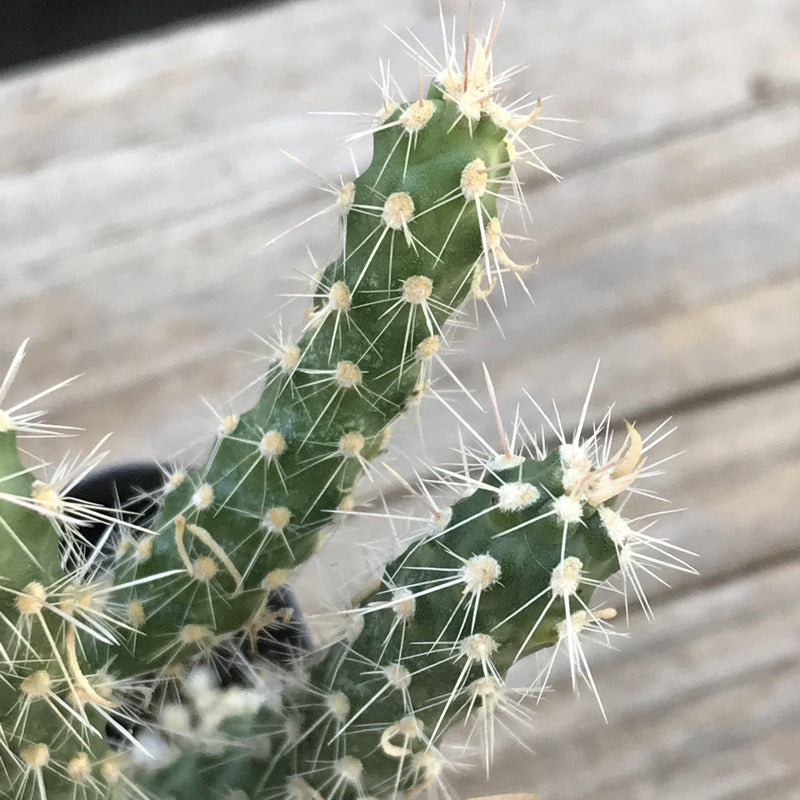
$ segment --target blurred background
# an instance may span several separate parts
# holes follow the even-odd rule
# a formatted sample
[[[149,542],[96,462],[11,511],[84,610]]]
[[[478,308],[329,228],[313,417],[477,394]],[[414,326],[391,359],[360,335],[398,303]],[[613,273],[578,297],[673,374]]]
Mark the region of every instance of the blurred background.
[[[800,798],[800,608],[792,601],[800,584],[800,528],[796,521],[800,458],[800,5],[794,0],[609,0],[605,2],[509,0],[494,53],[498,69],[528,65],[509,80],[509,96],[546,96],[543,127],[527,139],[562,181],[520,165],[532,218],[524,225],[513,207],[504,226],[534,239],[511,242],[515,260],[542,260],[528,281],[535,305],[518,292],[491,298],[505,338],[482,306],[461,333],[448,363],[483,401],[481,362],[489,364],[504,411],[511,417],[518,402],[533,428],[541,424],[522,387],[544,404],[555,398],[566,426],[575,423],[596,361],[601,365],[591,410],[599,417],[614,401],[614,420],[633,419],[647,432],[669,415],[678,427],[660,453],[682,453],[651,486],[684,512],[662,518],[654,532],[696,552],[700,577],[676,573],[647,584],[656,622],[631,609],[630,636],[589,654],[609,720],[606,725],[588,691],[575,699],[560,663],[553,690],[532,713],[532,726],[520,734],[533,753],[502,737],[490,781],[479,772],[455,778],[455,798],[509,791],[537,791],[544,800],[571,800],[579,796],[691,800]],[[36,443],[37,453],[56,463],[66,448],[87,450],[111,429],[111,462],[170,457],[210,438],[217,422],[200,397],[220,410],[245,408],[253,389],[237,394],[265,369],[267,349],[255,336],[295,326],[304,309],[284,295],[305,291],[303,277],[325,262],[337,251],[334,218],[324,217],[265,248],[266,242],[329,203],[318,178],[279,153],[283,148],[336,183],[369,159],[369,139],[346,144],[348,135],[367,129],[380,104],[378,59],[390,60],[392,73],[408,94],[416,92],[416,65],[391,32],[409,28],[437,54],[441,51],[437,0],[340,0],[251,3],[215,16],[210,0],[193,6],[197,17],[164,3],[38,5],[29,1],[4,8],[0,53],[0,370],[26,336],[32,339],[15,398],[80,372],[81,380],[48,400],[49,419],[85,429],[71,441]],[[451,461],[456,422],[433,400],[395,429],[395,467],[408,474],[413,455]],[[351,543],[336,534],[297,580],[307,608],[328,608],[354,588]],[[483,31],[501,5],[475,0],[474,29]],[[372,544],[392,533],[374,524],[356,525],[355,538]],[[464,29],[467,3],[443,0],[444,12]],[[458,408],[490,439],[494,424],[462,403]],[[396,506],[403,490],[382,477],[363,494],[383,486]],[[319,584],[346,584],[339,596],[320,594]],[[308,112],[361,112],[360,116],[312,116]],[[536,670],[522,665],[519,682]]]
[[[115,41],[140,33],[154,31],[185,20],[195,23],[205,16],[234,9],[268,5],[269,0],[139,0],[122,4],[116,0],[17,0],[5,4],[0,12],[0,69],[13,68],[87,49],[103,43],[112,45]]]

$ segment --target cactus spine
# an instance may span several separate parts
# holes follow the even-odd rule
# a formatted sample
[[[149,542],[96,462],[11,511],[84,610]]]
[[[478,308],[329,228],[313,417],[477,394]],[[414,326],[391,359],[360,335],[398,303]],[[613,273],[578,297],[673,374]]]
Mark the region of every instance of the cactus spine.
[[[386,109],[374,137],[374,156],[367,171],[339,191],[344,250],[318,277],[302,336],[296,344],[282,344],[280,357],[267,372],[265,389],[256,407],[239,418],[227,418],[211,459],[201,470],[193,471],[165,499],[154,537],[147,540],[146,558],[142,558],[141,543],[120,560],[117,581],[128,582],[178,569],[184,572],[165,586],[157,582],[138,583],[129,600],[141,612],[135,644],[114,661],[118,674],[132,675],[146,669],[162,669],[204,650],[251,623],[264,595],[314,550],[334,511],[344,502],[371,459],[386,449],[390,422],[402,412],[410,396],[422,391],[427,362],[437,353],[449,319],[471,290],[477,263],[487,263],[492,276],[501,268],[496,199],[511,168],[510,134],[534,118],[513,118],[493,102],[488,114],[472,96],[487,91],[486,54],[481,47],[468,81],[434,82],[427,96]],[[159,599],[165,591],[173,596],[168,606]]]
[[[222,418],[218,439],[205,466],[168,476],[151,530],[139,528],[100,508],[67,500],[68,489],[97,458],[96,452],[49,482],[38,482],[19,460],[17,436],[53,433],[24,402],[0,413],[0,620],[5,634],[0,647],[0,791],[19,800],[98,800],[115,797],[196,798],[199,791],[233,800],[385,800],[402,791],[410,796],[443,780],[442,736],[456,721],[478,717],[486,732],[488,762],[495,716],[521,713],[504,676],[515,660],[546,647],[568,651],[574,683],[580,676],[595,690],[578,638],[582,630],[604,631],[611,612],[589,606],[595,589],[618,570],[640,596],[636,560],[689,569],[662,544],[655,556],[636,553],[652,545],[613,509],[615,498],[642,475],[642,440],[632,427],[625,448],[612,456],[602,425],[588,441],[564,441],[550,454],[534,441],[525,453],[505,447],[459,478],[464,495],[450,510],[434,509],[434,519],[379,576],[379,584],[350,616],[358,628],[314,657],[302,652],[289,667],[252,658],[256,639],[276,620],[271,595],[315,549],[337,510],[351,510],[353,486],[388,445],[389,425],[426,387],[431,366],[465,297],[486,298],[505,271],[525,272],[504,253],[496,200],[514,174],[521,132],[538,120],[540,102],[526,115],[502,108],[490,60],[494,33],[482,40],[467,38],[473,57],[462,74],[452,51],[424,97],[384,107],[375,130],[373,160],[363,174],[337,191],[343,250],[314,280],[302,333],[296,341],[278,341],[259,402],[249,412]],[[248,654],[249,686],[219,687],[201,667],[233,653]],[[161,770],[123,770],[122,755],[105,744],[107,728],[133,753],[166,745]],[[113,522],[115,536],[81,563],[80,524],[95,520]],[[21,348],[0,388],[2,405],[23,356]]]

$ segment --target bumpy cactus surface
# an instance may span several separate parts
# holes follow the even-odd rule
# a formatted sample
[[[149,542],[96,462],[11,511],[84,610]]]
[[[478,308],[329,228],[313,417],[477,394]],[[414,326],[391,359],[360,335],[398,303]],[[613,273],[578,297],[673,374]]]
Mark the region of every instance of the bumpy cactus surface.
[[[410,540],[406,550],[384,568],[379,583],[350,614],[346,630],[307,671],[283,676],[282,701],[248,717],[253,741],[270,729],[273,748],[248,754],[235,739],[219,752],[183,754],[158,772],[154,782],[175,798],[191,798],[191,774],[197,770],[219,777],[214,790],[236,787],[244,797],[347,798],[411,796],[428,787],[444,788],[449,763],[441,748],[444,735],[455,723],[472,722],[482,739],[487,770],[491,760],[496,725],[524,716],[519,703],[523,695],[541,695],[557,652],[566,653],[574,682],[584,681],[600,701],[580,639],[588,634],[609,640],[608,623],[616,611],[591,605],[595,590],[621,569],[627,578],[635,578],[634,566],[642,560],[682,567],[680,560],[636,530],[613,506],[643,475],[642,455],[659,437],[645,444],[632,426],[624,446],[611,455],[609,430],[604,423],[588,440],[572,439],[546,454],[542,443],[532,442],[519,453],[504,451],[481,459],[465,474],[442,473],[450,484],[460,485],[466,495],[448,509],[432,508],[433,516]],[[505,674],[520,658],[549,646],[555,650],[535,684],[523,693],[505,686]],[[230,735],[222,724],[218,743]]]
[[[19,459],[18,437],[57,434],[32,407],[42,395],[10,406],[10,389],[25,350],[21,347],[0,387],[0,794],[19,800],[100,800],[106,798],[269,800],[382,800],[445,784],[444,734],[457,722],[474,720],[484,735],[486,763],[490,760],[496,718],[523,716],[521,696],[542,693],[552,660],[528,693],[506,688],[505,673],[518,659],[549,646],[568,655],[574,684],[583,679],[597,695],[580,641],[581,632],[606,633],[612,611],[591,606],[594,590],[616,572],[643,599],[635,566],[690,568],[671,550],[632,528],[615,509],[616,498],[643,475],[643,440],[631,425],[624,445],[612,453],[608,417],[587,440],[564,440],[551,453],[535,440],[513,450],[503,433],[501,449],[460,472],[439,470],[439,478],[460,487],[462,497],[450,508],[440,508],[424,493],[431,519],[409,539],[405,552],[378,570],[377,583],[349,610],[346,634],[314,653],[302,628],[280,656],[261,645],[274,633],[298,624],[283,588],[295,567],[313,554],[338,511],[353,512],[352,488],[389,444],[389,424],[425,392],[458,308],[469,295],[485,299],[505,272],[524,272],[504,252],[496,200],[508,186],[516,189],[515,161],[529,153],[519,134],[537,121],[541,104],[514,114],[498,102],[503,77],[492,73],[493,33],[481,40],[468,36],[464,61],[450,47],[426,95],[384,106],[375,129],[372,163],[360,176],[336,191],[343,251],[314,280],[304,324],[297,340],[278,340],[258,404],[244,414],[222,417],[217,439],[204,466],[167,475],[149,514],[133,516],[74,499],[71,492],[102,455],[96,450],[40,479]],[[90,547],[81,531],[100,524],[108,528]]]
[[[427,96],[384,109],[375,135],[372,163],[355,181],[342,187],[339,194],[344,251],[317,277],[302,337],[295,343],[279,343],[279,358],[268,371],[264,391],[256,407],[243,415],[225,418],[212,456],[204,468],[174,477],[153,537],[130,545],[117,567],[117,582],[133,581],[178,569],[181,577],[138,583],[129,600],[137,610],[135,645],[116,657],[117,674],[133,675],[147,668],[162,669],[213,646],[222,637],[249,625],[261,626],[256,611],[266,592],[283,581],[289,570],[312,554],[335,509],[349,506],[351,490],[370,460],[387,448],[390,423],[424,387],[426,364],[438,353],[448,320],[486,270],[492,276],[510,262],[501,251],[496,199],[510,170],[513,132],[533,121],[535,115],[515,118],[497,105],[490,87],[485,48],[480,46],[468,78],[453,74],[433,83]],[[166,591],[172,595],[168,605],[160,599]]]
[[[0,638],[0,791],[3,797],[71,797],[77,786],[92,786],[92,766],[113,780],[116,763],[104,760],[108,750],[103,737],[106,718],[114,703],[109,699],[110,679],[102,674],[88,675],[82,666],[81,634],[110,643],[125,622],[104,606],[109,587],[86,581],[86,566],[68,576],[61,565],[71,554],[80,521],[106,517],[108,513],[90,506],[73,507],[64,499],[72,481],[64,464],[48,481],[37,480],[21,463],[17,449],[18,436],[55,434],[59,430],[45,425],[28,401],[0,410],[0,621],[3,629]],[[4,401],[25,351],[22,345],[0,386],[0,404]]]

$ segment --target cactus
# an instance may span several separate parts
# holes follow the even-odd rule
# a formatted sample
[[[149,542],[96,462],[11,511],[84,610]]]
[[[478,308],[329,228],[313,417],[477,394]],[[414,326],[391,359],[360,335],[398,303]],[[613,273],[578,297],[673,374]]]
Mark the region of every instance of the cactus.
[[[107,588],[85,581],[86,566],[67,576],[61,565],[75,543],[81,521],[106,518],[106,512],[94,506],[71,503],[65,498],[71,485],[97,460],[62,465],[48,481],[35,480],[30,470],[23,467],[17,451],[17,436],[54,435],[60,430],[42,422],[37,412],[24,410],[41,395],[2,411],[0,407],[0,563],[3,569],[0,584],[0,619],[4,628],[0,648],[0,752],[3,766],[0,781],[4,797],[57,797],[50,787],[58,786],[72,794],[76,785],[94,786],[90,771],[95,763],[107,779],[114,780],[116,763],[105,759],[108,749],[101,734],[113,703],[109,698],[110,678],[102,674],[87,675],[82,666],[80,633],[108,642],[114,638],[113,625],[122,623],[103,607]],[[25,353],[23,343],[0,387],[0,404],[4,400]]]
[[[388,445],[390,423],[424,391],[459,307],[469,295],[484,300],[506,272],[525,272],[504,251],[496,201],[508,183],[517,188],[513,164],[526,149],[519,134],[539,119],[540,101],[527,113],[512,113],[497,101],[504,76],[493,75],[491,51],[497,29],[481,40],[468,35],[463,74],[450,47],[428,91],[407,102],[385,104],[375,129],[372,163],[360,176],[336,190],[343,252],[314,278],[302,333],[296,342],[279,339],[256,407],[221,419],[218,437],[203,467],[168,474],[150,515],[132,517],[71,497],[71,491],[101,459],[100,445],[85,459],[68,462],[40,481],[19,459],[17,437],[59,434],[29,407],[45,393],[2,410],[25,349],[20,348],[0,388],[0,725],[0,791],[19,800],[198,797],[325,799],[408,796],[443,780],[442,737],[457,721],[476,719],[485,734],[487,768],[497,715],[524,713],[503,677],[516,660],[547,647],[568,655],[574,685],[581,677],[597,695],[578,635],[593,630],[606,638],[611,611],[590,606],[595,589],[618,571],[645,606],[636,564],[690,569],[675,550],[633,529],[614,508],[616,498],[646,473],[641,456],[649,446],[630,425],[625,445],[612,455],[609,417],[584,442],[580,429],[551,452],[534,439],[513,449],[501,427],[502,447],[462,473],[438,471],[463,496],[450,508],[441,509],[423,492],[433,518],[412,536],[404,553],[379,569],[378,584],[354,605],[345,635],[313,653],[306,642],[287,658],[259,657],[272,626],[292,624],[282,589],[294,568],[314,552],[338,510],[353,510],[352,489]],[[97,524],[108,527],[92,549],[83,534]],[[547,666],[531,692],[540,696],[550,671]],[[242,671],[223,664],[233,657]]]
[[[420,389],[426,366],[445,338],[447,321],[467,296],[476,278],[476,263],[491,277],[512,263],[502,255],[496,201],[511,168],[513,132],[531,123],[538,113],[516,117],[501,108],[490,91],[486,47],[478,46],[468,82],[461,74],[433,83],[426,96],[385,109],[375,132],[372,162],[362,175],[339,189],[343,251],[316,279],[302,337],[295,343],[278,343],[279,359],[268,369],[263,394],[251,412],[223,419],[219,441],[206,465],[185,475],[166,499],[154,529],[158,535],[130,547],[130,557],[121,559],[116,578],[121,583],[183,568],[184,577],[170,579],[168,589],[155,582],[138,583],[129,600],[138,610],[136,646],[117,656],[114,664],[119,675],[134,675],[145,669],[160,669],[194,655],[249,623],[263,596],[315,550],[335,508],[348,507],[350,491],[371,460],[387,447],[390,423]],[[174,596],[168,607],[157,599],[166,590]],[[196,589],[201,582],[214,585],[212,592]],[[215,592],[223,592],[226,603],[215,602]]]
[[[591,605],[594,591],[620,570],[639,592],[636,565],[688,568],[675,547],[651,539],[614,509],[617,498],[653,472],[644,467],[643,454],[664,438],[659,427],[644,441],[631,425],[624,445],[613,454],[608,416],[586,441],[577,434],[548,453],[543,442],[532,440],[511,451],[504,435],[504,449],[479,458],[462,474],[442,470],[439,476],[465,496],[448,508],[440,509],[418,494],[432,514],[408,539],[405,551],[382,569],[378,586],[367,593],[351,613],[345,630],[305,672],[284,676],[283,701],[249,718],[251,736],[268,729],[281,746],[252,756],[234,741],[219,752],[178,756],[156,773],[153,783],[178,800],[191,798],[189,775],[198,770],[212,777],[215,791],[236,787],[244,797],[345,798],[411,796],[445,781],[448,762],[441,749],[443,735],[457,722],[471,722],[483,740],[483,760],[490,769],[496,723],[524,715],[519,702],[527,696],[541,697],[557,654],[566,652],[574,687],[582,679],[601,703],[580,639],[589,634],[608,642],[614,609]],[[533,685],[521,693],[505,685],[505,674],[519,659],[550,646],[554,651]],[[224,742],[228,731],[223,724],[218,731]],[[282,707],[284,724],[274,711]]]

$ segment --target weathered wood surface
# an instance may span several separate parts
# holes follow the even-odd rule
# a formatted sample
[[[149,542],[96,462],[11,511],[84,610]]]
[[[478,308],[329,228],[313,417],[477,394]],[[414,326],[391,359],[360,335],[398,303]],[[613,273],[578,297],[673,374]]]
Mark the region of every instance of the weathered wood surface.
[[[661,533],[699,553],[702,578],[675,574],[672,591],[653,584],[657,618],[651,626],[634,612],[629,637],[593,659],[610,720],[606,727],[589,697],[575,701],[563,679],[536,710],[530,740],[536,756],[502,745],[492,781],[460,784],[457,796],[526,789],[553,800],[587,796],[631,798],[800,798],[800,619],[792,602],[800,577],[800,531],[795,510],[800,471],[800,64],[800,7],[792,0],[685,3],[624,0],[599,4],[510,2],[496,50],[500,64],[533,64],[513,80],[514,88],[556,96],[545,105],[548,115],[581,119],[580,125],[551,124],[582,143],[554,141],[546,161],[567,179],[561,184],[534,174],[525,193],[534,217],[530,233],[542,264],[530,281],[535,307],[514,296],[507,309],[494,302],[507,338],[503,343],[483,310],[479,329],[463,331],[450,363],[469,385],[481,391],[480,362],[489,362],[503,406],[511,412],[523,386],[543,401],[556,397],[567,421],[575,420],[596,358],[602,361],[594,408],[652,426],[672,412],[679,427],[664,450],[686,451],[653,486],[688,511],[661,520]],[[382,23],[400,31],[406,24],[435,48],[439,40],[436,2],[423,0],[394,5],[361,0],[294,3],[199,25],[0,79],[0,365],[26,335],[34,340],[18,389],[23,392],[80,371],[85,377],[49,402],[51,418],[87,428],[74,446],[87,446],[114,429],[114,458],[163,457],[205,437],[215,423],[196,397],[223,403],[258,370],[236,351],[260,350],[249,329],[269,335],[295,275],[310,270],[305,243],[321,261],[336,247],[331,218],[263,249],[264,242],[326,203],[313,179],[278,153],[283,147],[332,178],[352,172],[343,139],[369,120],[307,116],[306,110],[374,110],[380,99],[369,78],[383,55],[406,90],[415,91],[415,67]],[[449,459],[446,413],[430,402],[422,427],[431,460]],[[303,576],[309,586],[320,572],[352,573],[350,551],[335,539]],[[367,542],[382,535],[373,525],[362,525],[356,536]],[[491,436],[491,420],[470,415],[477,429]],[[418,439],[409,423],[394,438]],[[355,148],[361,164],[368,152],[365,142]],[[483,22],[492,9],[476,3]]]

